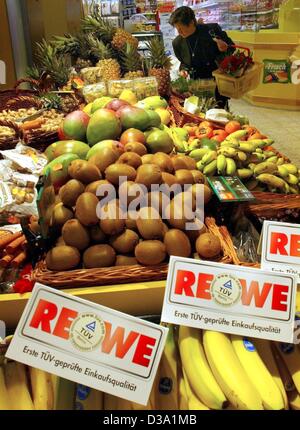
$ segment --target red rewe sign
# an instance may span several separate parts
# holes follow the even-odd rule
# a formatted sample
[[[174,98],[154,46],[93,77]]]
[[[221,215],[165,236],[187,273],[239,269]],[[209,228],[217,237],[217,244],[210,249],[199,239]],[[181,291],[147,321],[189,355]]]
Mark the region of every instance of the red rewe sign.
[[[169,273],[163,308],[162,321],[166,322],[243,335],[268,339],[286,341],[292,341],[293,337],[295,309],[296,287],[295,277],[291,275],[281,275],[250,268],[172,257],[169,268]]]
[[[154,379],[163,349],[168,329],[86,301],[49,288],[42,285],[37,284],[22,316],[7,354],[7,357],[44,370],[75,382],[145,405],[148,401]]]
[[[297,275],[299,284],[300,280],[300,225],[269,221],[265,221],[264,223],[262,235],[262,256],[261,263],[263,269],[270,270],[275,272],[286,273]]]

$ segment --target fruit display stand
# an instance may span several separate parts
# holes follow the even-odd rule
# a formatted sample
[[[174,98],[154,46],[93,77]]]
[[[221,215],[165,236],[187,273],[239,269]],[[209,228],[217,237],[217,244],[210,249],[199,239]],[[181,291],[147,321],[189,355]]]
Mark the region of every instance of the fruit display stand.
[[[259,32],[251,32],[229,31],[228,33],[235,43],[250,48],[254,55],[254,60],[261,63],[265,60],[288,60],[300,43],[300,33],[292,32],[282,32],[278,30],[263,30]],[[255,89],[249,92],[244,98],[254,105],[279,109],[300,110],[300,84],[288,83],[284,84],[278,83],[265,84],[262,79],[260,85]]]

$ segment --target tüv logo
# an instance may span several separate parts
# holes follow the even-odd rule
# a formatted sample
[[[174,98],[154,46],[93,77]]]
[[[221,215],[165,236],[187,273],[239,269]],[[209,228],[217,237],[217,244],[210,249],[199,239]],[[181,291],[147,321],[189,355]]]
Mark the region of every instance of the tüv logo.
[[[6,65],[4,61],[0,60],[0,85],[2,85],[6,84]]]
[[[5,339],[6,335],[6,327],[5,322],[0,320],[0,343]]]

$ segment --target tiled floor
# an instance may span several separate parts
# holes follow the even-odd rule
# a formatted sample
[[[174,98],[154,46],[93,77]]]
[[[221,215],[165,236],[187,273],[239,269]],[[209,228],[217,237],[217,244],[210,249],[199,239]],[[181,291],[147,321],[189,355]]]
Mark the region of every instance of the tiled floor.
[[[274,146],[283,154],[287,156],[296,164],[300,167],[300,112],[280,110],[275,110],[266,108],[256,107],[242,100],[231,100],[230,104],[230,108],[233,113],[245,115],[249,118],[251,125],[256,127],[263,133],[275,140]]]

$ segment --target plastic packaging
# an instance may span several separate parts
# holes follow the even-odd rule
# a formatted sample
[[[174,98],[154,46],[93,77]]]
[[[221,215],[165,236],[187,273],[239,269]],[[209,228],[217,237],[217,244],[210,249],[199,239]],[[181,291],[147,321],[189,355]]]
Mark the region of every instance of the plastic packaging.
[[[154,96],[158,95],[158,83],[155,77],[146,77],[144,78],[139,78],[134,80],[134,91],[138,100],[142,100],[148,97]]]
[[[98,98],[100,98],[107,95],[107,90],[106,83],[104,82],[100,82],[96,84],[88,85],[84,86],[82,90],[82,94],[86,102],[86,103],[90,103],[94,101]]]
[[[121,80],[112,80],[108,82],[108,94],[109,96],[114,98],[118,98],[124,90],[130,90],[135,93],[135,80],[128,80],[125,79]]]
[[[89,67],[81,70],[81,76],[85,83],[85,85],[89,85],[94,84],[101,82],[101,73],[100,75],[101,68],[99,67]]]

